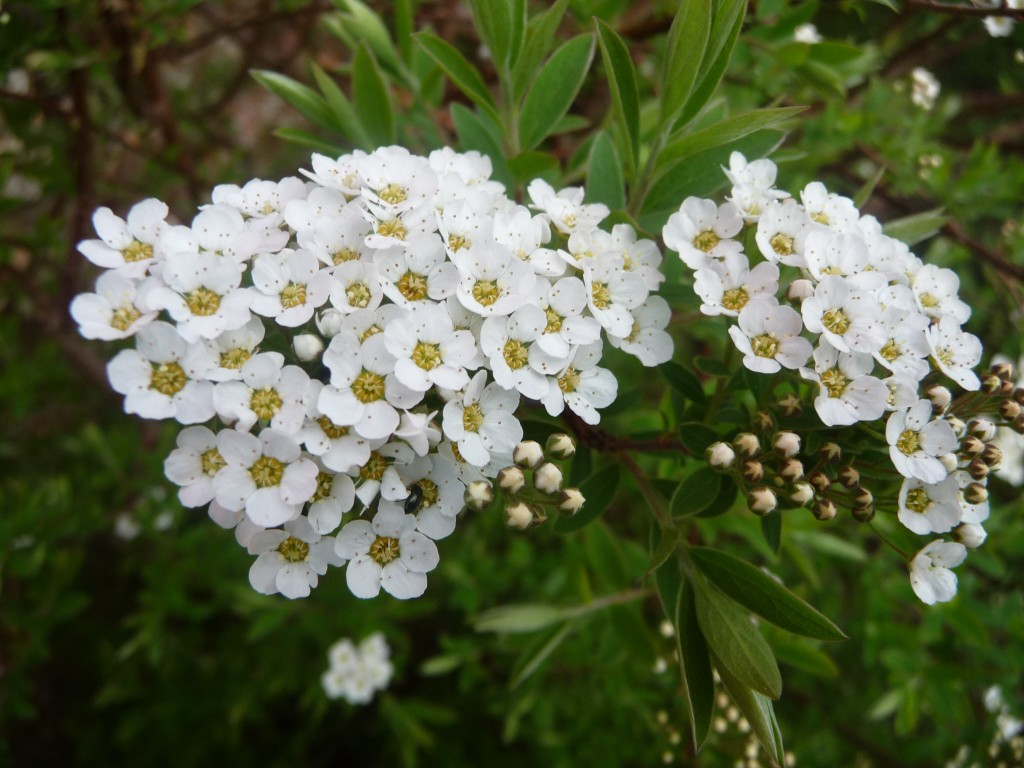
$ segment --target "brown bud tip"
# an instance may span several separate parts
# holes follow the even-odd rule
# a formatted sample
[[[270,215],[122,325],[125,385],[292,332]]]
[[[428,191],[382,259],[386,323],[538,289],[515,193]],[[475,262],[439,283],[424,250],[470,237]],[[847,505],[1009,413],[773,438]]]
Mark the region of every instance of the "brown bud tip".
[[[873,504],[873,494],[867,489],[859,486],[851,491],[851,499],[854,507],[863,508]]]
[[[831,463],[839,462],[842,456],[842,449],[836,442],[827,442],[822,445],[818,452],[820,457],[825,461]]]
[[[1001,389],[1002,381],[998,376],[993,375],[989,375],[982,380],[981,387],[982,391],[988,394],[996,394]]]
[[[831,482],[825,474],[819,470],[817,470],[810,473],[807,478],[808,482],[816,489],[818,493],[823,493],[827,491],[831,484]]]
[[[970,462],[967,469],[968,474],[975,480],[981,480],[987,477],[991,470],[988,464],[983,459],[979,457]]]
[[[980,455],[985,450],[985,443],[973,435],[968,435],[961,442],[960,450],[964,455],[972,458]]]
[[[992,364],[990,371],[992,375],[1004,380],[1011,380],[1013,377],[1013,366],[1009,363],[1004,362],[1000,363]]]
[[[777,404],[784,417],[791,418],[801,415],[803,409],[801,400],[795,394],[789,393],[779,400]]]
[[[1012,396],[1014,401],[1023,406],[1024,406],[1024,387],[1018,387],[1013,391]]]
[[[997,445],[990,443],[985,448],[980,457],[991,469],[996,469],[1001,463],[1003,458],[1003,454],[1001,450]]]
[[[1015,418],[1021,414],[1022,410],[1021,405],[1014,400],[1009,399],[1001,401],[998,409],[1001,417],[1011,423]]]
[[[764,476],[764,469],[763,464],[755,459],[745,459],[741,465],[741,475],[743,479],[750,483],[757,483],[761,482]]]
[[[837,508],[834,502],[829,499],[818,499],[812,507],[812,513],[817,520],[824,521],[828,521],[833,519],[837,513]]]
[[[874,518],[875,514],[874,505],[870,504],[865,507],[857,507],[852,510],[851,514],[855,520],[861,523],[868,523]]]
[[[839,470],[838,477],[840,484],[849,489],[856,487],[860,480],[860,475],[858,471],[851,466],[848,465],[843,467]]]
[[[794,458],[791,458],[781,461],[778,473],[780,477],[788,483],[792,483],[802,478],[804,474],[804,468],[802,462]]]

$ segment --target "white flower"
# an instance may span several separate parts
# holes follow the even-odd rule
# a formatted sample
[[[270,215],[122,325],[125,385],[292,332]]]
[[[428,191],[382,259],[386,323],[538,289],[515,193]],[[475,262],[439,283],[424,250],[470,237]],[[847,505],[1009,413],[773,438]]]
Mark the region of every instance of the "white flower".
[[[308,519],[310,524],[318,534],[328,534],[334,532],[338,527],[344,514],[353,508],[355,497],[355,487],[348,474],[338,473],[318,467],[317,481],[316,489],[309,501]]]
[[[369,225],[357,211],[357,206],[349,206],[344,194],[337,190],[318,186],[313,186],[309,193],[287,200],[280,210],[286,224],[296,231],[297,236],[301,234],[307,237],[313,233],[321,222],[337,221],[348,219],[352,221],[362,220],[364,233],[369,230]],[[334,259],[330,259],[324,263],[332,264]]]
[[[322,217],[315,221],[312,229],[302,229],[291,225],[297,229],[297,243],[303,249],[315,254],[320,262],[328,266],[337,266],[350,261],[357,261],[372,250],[365,245],[365,240],[371,229],[371,225],[357,207],[353,205],[343,209],[339,215]]]
[[[869,268],[870,256],[866,242],[858,232],[848,232],[838,233],[823,227],[817,227],[808,231],[803,246],[803,255],[808,270],[817,282],[827,275],[837,275],[844,278],[851,289],[872,291],[885,287],[889,281],[883,273]]]
[[[365,238],[365,246],[376,249],[384,249],[394,247],[405,247],[407,241],[412,241],[436,231],[436,212],[432,204],[427,203],[418,207],[395,212],[394,210],[374,208],[365,212],[373,230]]]
[[[386,349],[395,357],[394,374],[398,381],[410,389],[419,392],[425,392],[433,386],[454,390],[463,388],[470,380],[464,366],[472,362],[476,354],[476,342],[471,332],[462,330],[456,331],[451,318],[443,308],[435,304],[420,304],[388,324],[383,333]]]
[[[320,412],[318,407],[319,395],[324,386],[321,381],[311,380],[306,399],[307,420],[296,436],[311,454],[320,458],[326,467],[337,472],[346,472],[353,467],[362,465],[370,458],[371,442],[358,434],[349,426],[335,424],[330,418]]]
[[[241,370],[244,365],[258,350],[260,343],[264,340],[265,329],[261,320],[253,316],[242,328],[223,333],[215,339],[203,342],[208,354],[215,365],[205,375],[206,379],[217,382],[241,380]]]
[[[470,186],[482,185],[490,179],[493,171],[490,158],[475,150],[463,153],[457,152],[448,147],[445,147],[432,151],[428,157],[429,166],[440,176],[451,174],[457,175],[465,185]],[[503,186],[497,185],[498,191],[503,191]]]
[[[261,594],[280,593],[290,599],[307,597],[318,582],[318,576],[325,574],[329,565],[339,566],[344,564],[344,559],[336,554],[334,537],[321,537],[303,516],[284,523],[284,530],[267,530],[256,534],[249,540],[248,553],[258,555],[249,572],[250,585]]]
[[[158,419],[173,418],[184,424],[194,424],[206,421],[214,416],[213,397],[213,383],[202,380],[212,364],[205,349],[199,345],[188,345],[170,324],[155,321],[141,329],[136,336],[136,350],[123,350],[107,364],[107,373],[114,390],[125,395],[124,412],[137,414],[144,418]]]
[[[115,270],[101,274],[96,283],[96,293],[84,293],[75,297],[70,306],[70,313],[79,325],[79,334],[88,339],[114,340],[128,338],[157,317],[158,311],[144,311],[140,308],[137,297],[138,284]]]
[[[970,306],[958,298],[959,278],[952,270],[929,264],[923,266],[913,277],[912,288],[920,311],[929,317],[938,319],[948,315],[960,325],[969,319],[971,312]]]
[[[418,413],[403,411],[400,418],[400,425],[394,432],[394,436],[406,442],[418,456],[425,456],[429,451],[431,446],[435,445],[441,440],[441,430],[434,424],[433,419],[438,411],[432,411],[428,413]]]
[[[176,442],[177,448],[170,453],[164,463],[165,476],[180,487],[178,494],[179,499],[184,506],[191,508],[199,507],[212,502],[216,494],[214,479],[219,471],[227,465],[217,447],[217,437],[208,427],[194,426],[183,429],[179,434]]]
[[[623,268],[627,271],[636,273],[642,277],[649,291],[655,291],[666,278],[660,270],[663,258],[659,248],[655,242],[647,239],[636,240],[637,233],[629,224],[617,224],[612,228],[611,237],[612,248],[623,257]]]
[[[548,413],[553,416],[559,415],[566,405],[586,423],[593,425],[601,421],[598,409],[610,406],[617,396],[617,381],[611,371],[596,366],[601,357],[602,344],[599,340],[594,344],[579,347],[563,369],[553,378],[548,380],[548,391],[542,401]]]
[[[940,483],[948,474],[938,457],[955,449],[957,441],[953,429],[946,421],[940,419],[932,420],[932,403],[926,399],[921,399],[906,411],[897,411],[890,415],[886,425],[886,437],[889,444],[889,453],[895,467],[905,477],[913,477],[931,484]]]
[[[511,454],[514,447],[523,437],[522,427],[514,415],[519,403],[520,396],[518,391],[504,389],[495,383],[487,384],[487,371],[479,371],[471,380],[463,394],[452,399],[444,406],[442,426],[445,435],[456,444],[460,456],[474,467],[485,467],[493,454]]]
[[[437,454],[418,458],[409,464],[395,465],[406,491],[410,494],[414,485],[418,486],[421,500],[417,510],[405,510],[416,515],[416,529],[435,541],[451,534],[455,527],[457,515],[464,506],[465,485],[461,480],[453,463]]]
[[[729,334],[736,346],[744,355],[743,363],[750,371],[772,374],[784,367],[795,370],[806,363],[814,350],[808,340],[799,335],[803,327],[799,313],[787,306],[777,304],[774,297],[765,297],[748,302],[739,314],[738,325],[729,327]]]
[[[370,154],[358,159],[355,164],[363,183],[361,194],[373,207],[393,213],[410,210],[430,201],[437,188],[437,176],[426,158],[411,154],[407,149],[397,146],[380,147]]]
[[[361,150],[356,150],[337,159],[314,153],[311,158],[312,172],[301,170],[303,174],[317,183],[329,188],[338,190],[348,197],[354,197],[358,195],[362,182],[357,169],[357,165],[367,154]]]
[[[810,183],[801,191],[800,196],[807,214],[811,220],[838,232],[854,232],[858,231],[859,212],[851,199],[833,193],[829,193],[825,185],[816,181]]]
[[[151,198],[137,204],[130,209],[126,221],[117,216],[107,207],[98,208],[92,218],[94,228],[100,239],[87,240],[78,244],[78,250],[90,261],[98,266],[109,269],[115,269],[125,277],[139,278],[145,275],[150,263],[158,254],[157,241],[165,228],[168,209],[166,204],[158,200]]]
[[[634,356],[645,366],[649,367],[659,365],[671,359],[674,351],[673,339],[665,330],[671,318],[671,308],[661,296],[653,295],[632,311],[634,320],[633,327],[629,335],[623,338],[608,336],[609,343],[614,347],[619,348]]]
[[[1001,465],[995,470],[995,474],[1000,478],[1011,485],[1017,487],[1024,485],[1024,435],[1021,435],[1006,427],[1001,427],[992,443],[1001,450],[1003,457]]]
[[[898,516],[901,523],[916,534],[923,535],[948,532],[960,523],[962,512],[958,499],[959,488],[956,477],[949,476],[937,483],[929,484],[915,478],[908,478],[904,480],[899,493],[899,509]]]
[[[930,324],[928,318],[916,312],[905,312],[893,307],[885,308],[881,318],[882,334],[888,338],[880,349],[872,354],[876,360],[895,375],[916,382],[920,381],[928,372],[929,368],[927,360],[929,349],[925,333]]]
[[[967,390],[974,391],[980,389],[980,381],[972,369],[980,362],[982,351],[981,341],[975,336],[962,331],[955,319],[949,316],[943,316],[938,322],[931,325],[925,332],[927,342],[932,354],[932,358],[943,372]]]
[[[803,268],[805,263],[802,252],[805,239],[814,226],[804,208],[791,199],[782,202],[774,201],[768,202],[758,219],[755,241],[763,256],[770,261]]]
[[[459,281],[458,269],[447,260],[444,246],[436,233],[412,238],[405,249],[393,248],[377,252],[374,257],[374,261],[383,292],[393,302],[402,308],[411,308],[430,300],[439,301],[454,294]]]
[[[301,367],[290,365],[285,366],[283,356],[275,351],[254,355],[241,367],[241,381],[229,381],[218,384],[213,395],[215,407],[219,416],[227,422],[235,422],[236,428],[247,432],[259,420],[290,435],[297,433],[304,423],[305,411],[304,401],[310,382],[308,374]]]
[[[164,253],[187,252],[191,253],[206,252],[224,257],[240,263],[246,261],[257,253],[280,250],[288,241],[289,234],[272,226],[273,222],[256,219],[247,222],[236,208],[223,204],[205,206],[192,221],[191,227],[178,226],[166,228],[160,235],[159,248]]]
[[[630,311],[644,302],[649,292],[642,278],[638,274],[623,271],[621,258],[610,255],[596,257],[583,272],[584,283],[587,290],[588,306],[593,316],[610,335],[626,338],[632,331],[634,319]]]
[[[491,317],[484,321],[480,334],[480,349],[488,356],[494,379],[499,386],[510,390],[515,389],[527,397],[536,400],[546,395],[548,383],[546,376],[531,365],[531,345],[546,328],[546,317],[544,311],[534,304],[527,304],[508,317]],[[541,351],[538,347],[533,358]]]
[[[696,271],[694,275],[694,290],[703,301],[700,309],[703,314],[711,316],[722,315],[736,317],[748,301],[761,297],[774,297],[779,285],[779,270],[776,264],[769,262],[759,263],[751,270],[746,256],[741,253],[727,254],[722,261],[712,263],[707,267]]]
[[[983,24],[986,30],[991,37],[1009,37],[1013,32],[1014,24],[1014,20],[1007,16],[987,16],[983,18]],[[1012,8],[1017,7],[1012,0],[1007,3],[1007,7]]]
[[[576,187],[559,190],[556,194],[554,189],[541,179],[534,179],[529,185],[527,191],[535,209],[541,210],[544,214],[559,231],[567,235],[579,230],[595,229],[600,222],[610,214],[608,207],[602,204],[583,204],[584,192],[583,188]]]
[[[911,83],[912,87],[911,100],[915,105],[927,111],[933,108],[940,91],[940,83],[931,72],[921,67],[915,67],[911,74]]]
[[[518,259],[509,249],[492,242],[476,244],[468,249],[461,249],[451,257],[461,273],[456,295],[464,307],[477,314],[485,317],[510,314],[526,302],[534,288],[536,276],[530,265]]]
[[[244,509],[233,511],[227,509],[214,500],[209,503],[208,515],[213,522],[224,529],[233,529],[237,543],[244,548],[248,546],[248,541],[256,534],[267,529],[254,523],[245,516]]]
[[[211,199],[214,204],[225,204],[237,209],[248,218],[271,218],[275,226],[286,206],[291,200],[304,200],[307,194],[305,182],[296,177],[288,177],[278,181],[254,179],[249,181],[242,187],[230,184],[216,185],[212,191]]]
[[[313,362],[318,360],[326,347],[323,341],[317,334],[299,334],[293,338],[292,344],[292,348],[297,358],[302,362]]]
[[[977,504],[968,502],[964,492],[969,486],[975,482],[968,472],[959,470],[954,473],[957,478],[959,489],[958,499],[962,512],[961,520],[963,523],[980,524],[986,521],[990,514],[990,502],[986,499]]]
[[[820,43],[823,39],[816,27],[813,23],[805,23],[797,26],[793,34],[793,40],[798,43],[813,44]]]
[[[492,228],[492,208],[490,199],[486,195],[476,194],[470,197],[457,199],[445,203],[443,209],[439,211],[437,219],[438,230],[447,251],[450,255],[464,248],[470,248],[474,242],[486,242],[493,241]]]
[[[841,426],[879,418],[885,411],[889,390],[881,380],[869,375],[874,363],[869,355],[858,353],[842,353],[826,344],[814,350],[815,371],[801,367],[800,372],[803,377],[819,383],[820,395],[814,399],[815,409],[825,426]]]
[[[777,171],[775,164],[767,159],[759,159],[748,163],[745,157],[739,152],[732,152],[730,156],[730,167],[723,170],[733,186],[727,199],[739,208],[746,222],[756,222],[772,200],[789,197],[788,192],[774,188]]]
[[[555,276],[563,274],[566,266],[565,261],[553,250],[540,247],[550,240],[551,235],[549,221],[542,215],[534,215],[524,206],[512,204],[494,213],[492,233],[495,242],[509,249],[521,260],[530,263],[537,274]]]
[[[355,520],[343,527],[337,538],[336,553],[349,561],[346,571],[346,580],[354,596],[365,599],[377,596],[382,587],[396,598],[407,599],[421,596],[426,589],[427,579],[426,574],[437,566],[439,557],[436,545],[428,538],[415,530],[416,520],[414,516],[404,514],[398,504],[383,502],[372,521]]]
[[[567,358],[573,345],[593,343],[600,338],[601,326],[594,318],[582,314],[587,306],[587,290],[583,282],[578,277],[565,277],[552,284],[542,279],[537,280],[537,305],[545,312],[546,324],[536,340],[537,346],[548,355],[557,358]]]
[[[262,254],[255,259],[252,270],[253,290],[251,294],[251,310],[263,316],[275,318],[278,325],[291,328],[305,324],[312,318],[314,310],[326,302],[331,289],[331,277],[328,272],[320,270],[318,260],[313,254],[303,250],[293,251],[287,249],[277,254]]]
[[[924,547],[913,559],[910,564],[910,581],[916,596],[928,605],[951,600],[955,596],[957,588],[957,579],[950,569],[961,564],[966,557],[967,549],[961,544],[937,539]]]
[[[335,268],[330,285],[330,303],[342,313],[346,314],[362,309],[376,309],[382,301],[383,292],[376,268],[373,264],[361,261],[348,261]]]
[[[854,290],[844,278],[834,275],[826,275],[816,286],[814,295],[804,300],[801,306],[802,319],[810,332],[819,333],[834,347],[842,352],[863,352],[871,354],[880,350],[886,341],[880,321],[881,310],[876,300],[869,293]]]
[[[663,238],[666,245],[679,253],[680,257],[687,266],[695,270],[706,267],[714,259],[720,259],[731,253],[742,252],[742,244],[733,239],[743,227],[743,220],[737,207],[730,202],[719,207],[714,201],[690,196],[685,199],[677,212],[670,216],[662,231]]]
[[[259,525],[273,527],[298,517],[304,503],[312,497],[317,487],[317,466],[310,460],[302,457],[298,444],[292,436],[272,429],[265,429],[257,436],[235,430],[223,430],[217,446],[227,465],[214,478],[217,503],[229,510],[236,511],[244,508],[249,519]]]
[[[374,447],[366,461],[362,465],[350,468],[347,473],[357,482],[356,496],[365,507],[369,507],[379,495],[389,501],[404,500],[409,494],[398,473],[397,467],[414,462],[415,454],[409,446],[401,442],[392,442],[382,443],[374,441]]]

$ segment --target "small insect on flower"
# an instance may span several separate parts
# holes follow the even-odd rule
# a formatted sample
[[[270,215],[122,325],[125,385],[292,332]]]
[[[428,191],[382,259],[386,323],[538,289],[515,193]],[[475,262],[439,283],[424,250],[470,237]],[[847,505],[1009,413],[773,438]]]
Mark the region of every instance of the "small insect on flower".
[[[422,487],[418,483],[413,483],[410,487],[410,491],[409,495],[404,502],[404,510],[406,514],[416,514],[423,500],[424,494]]]

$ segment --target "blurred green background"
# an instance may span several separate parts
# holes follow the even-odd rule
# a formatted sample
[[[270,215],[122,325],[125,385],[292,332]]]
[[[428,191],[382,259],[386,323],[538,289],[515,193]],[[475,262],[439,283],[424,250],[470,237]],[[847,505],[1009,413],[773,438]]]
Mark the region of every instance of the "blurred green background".
[[[646,573],[650,520],[638,493],[624,481],[603,520],[569,536],[542,527],[524,534],[508,531],[498,515],[467,515],[455,535],[441,543],[441,564],[422,600],[353,599],[336,570],[304,602],[257,595],[246,582],[251,558],[201,511],[181,509],[161,469],[177,429],[124,416],[103,367],[117,347],[79,339],[66,307],[96,276],[74,244],[93,235],[89,217],[102,204],[122,215],[141,198],[159,197],[186,223],[216,184],[292,175],[307,165],[311,147],[351,149],[347,138],[309,121],[250,77],[250,70],[273,70],[310,84],[315,63],[349,93],[355,47],[366,40],[379,62],[393,121],[357,110],[370,143],[396,140],[414,150],[479,148],[480,137],[465,129],[466,101],[408,36],[409,29],[430,29],[495,78],[466,4],[440,2],[354,3],[295,0],[36,0],[0,4],[0,626],[0,765],[415,765],[763,765],[728,705],[701,755],[690,754],[684,702],[656,598],[627,603],[546,632],[500,635],[476,633],[470,619],[484,609],[515,602],[577,603],[637,585]],[[914,10],[899,2],[752,1],[736,54],[704,122],[763,106],[809,105],[802,116],[749,137],[743,147],[754,154],[779,146],[780,186],[795,191],[815,178],[847,196],[870,190],[865,209],[883,220],[943,209],[942,230],[914,247],[919,256],[957,271],[974,313],[966,328],[984,339],[987,356],[1021,357],[1024,263],[1024,23],[997,39],[973,16]],[[928,609],[913,598],[903,564],[849,518],[824,524],[793,514],[780,555],[765,547],[757,522],[744,511],[701,523],[703,539],[770,568],[851,636],[839,645],[810,645],[777,631],[767,635],[783,664],[785,691],[776,711],[797,766],[942,766],[966,746],[970,765],[1016,765],[1008,744],[989,751],[999,728],[981,698],[990,685],[1000,685],[1009,715],[1024,718],[1024,512],[1019,489],[995,478],[989,541],[960,568],[957,600]],[[598,56],[572,111],[540,151],[510,159],[506,172],[516,185],[536,174],[558,183],[583,184],[591,142],[609,107],[607,86]],[[642,125],[656,106],[652,75],[676,4],[656,1],[572,0],[556,37],[591,31],[593,15],[608,21],[627,41],[641,77]],[[319,684],[332,641],[383,631],[394,649],[396,673],[389,690],[365,708],[327,700]],[[677,362],[717,353],[726,343],[723,323],[691,316],[699,304],[674,264],[663,292],[686,323],[676,327]],[[661,381],[611,355],[621,390],[645,395],[615,406],[601,426],[616,435],[657,428]],[[685,194],[720,192],[725,177],[678,178],[639,219],[654,234]],[[911,104],[912,68],[929,68],[942,85],[930,111]],[[572,473],[577,480],[615,458],[583,450]],[[375,10],[389,31],[394,59],[365,30]],[[796,28],[814,22],[825,43],[794,43]],[[676,461],[662,454],[641,459],[653,472]],[[713,170],[729,153],[700,158]]]

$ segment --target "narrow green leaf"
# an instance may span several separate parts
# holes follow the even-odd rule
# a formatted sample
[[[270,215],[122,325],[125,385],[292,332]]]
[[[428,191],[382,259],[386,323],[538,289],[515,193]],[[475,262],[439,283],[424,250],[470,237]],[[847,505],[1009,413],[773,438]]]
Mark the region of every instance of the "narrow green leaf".
[[[361,43],[366,44],[382,67],[393,74],[408,87],[414,88],[415,84],[399,53],[383,20],[372,8],[359,0],[343,0],[343,5],[348,12],[344,19],[344,31],[355,46]]]
[[[711,32],[712,20],[712,0],[689,0],[681,4],[668,34],[664,66],[662,72],[661,114],[660,125],[673,123],[683,110],[694,87]]]
[[[883,165],[868,179],[864,183],[853,197],[854,203],[857,208],[861,208],[867,203],[874,191],[877,185],[885,175],[886,169]]]
[[[577,622],[568,621],[555,631],[545,640],[535,645],[528,647],[517,661],[514,667],[509,685],[511,689],[515,689],[533,674],[541,665],[561,644],[572,632],[577,627]]]
[[[581,510],[575,515],[571,517],[562,516],[557,521],[554,528],[557,533],[570,533],[581,529],[600,517],[610,505],[615,495],[620,477],[620,470],[617,464],[600,468],[580,484],[580,490],[586,500]]]
[[[689,582],[685,582],[681,593],[676,628],[677,644],[689,707],[691,730],[695,751],[699,751],[708,735],[714,707],[714,681],[710,655],[706,641],[700,629],[696,611],[696,600],[693,588]]]
[[[718,358],[697,357],[694,360],[694,364],[697,369],[708,376],[717,377],[728,377],[732,375],[732,371]]]
[[[702,386],[695,375],[675,362],[670,361],[659,366],[659,370],[672,388],[678,392],[691,402],[698,404],[704,404],[707,398]]]
[[[413,36],[417,42],[437,63],[446,73],[452,81],[466,96],[483,109],[500,124],[500,120],[493,97],[479,72],[459,51],[442,39],[426,32],[419,32]]]
[[[708,548],[693,548],[688,551],[694,561],[705,575],[722,591],[747,608],[773,624],[793,633],[822,640],[834,641],[846,639],[846,635],[829,619],[755,566],[722,551]]]
[[[355,54],[352,74],[353,104],[370,139],[377,145],[389,145],[395,142],[394,122],[390,91],[369,48],[361,44]]]
[[[558,169],[558,160],[549,153],[537,151],[529,151],[521,153],[508,161],[508,166],[517,183],[524,184],[533,179],[544,175]]]
[[[332,78],[318,66],[314,63],[312,67],[314,78],[339,128],[339,132],[349,141],[365,150],[370,151],[375,146],[368,136],[356,113],[355,108]]]
[[[520,121],[520,144],[524,150],[534,148],[548,135],[570,108],[583,82],[592,60],[594,45],[593,36],[581,35],[570,40],[557,49],[537,75],[525,98]]]
[[[814,647],[806,642],[807,641],[774,642],[772,646],[779,662],[819,677],[832,678],[838,677],[838,669],[832,659],[819,649]]]
[[[713,19],[709,42],[702,61],[696,85],[677,124],[686,125],[698,114],[712,96],[727,68],[730,61],[745,17],[747,6],[747,0],[719,0],[716,4],[716,12]]]
[[[716,517],[730,511],[738,495],[738,488],[736,483],[732,477],[727,475],[721,475],[721,487],[719,493],[709,506],[701,512],[698,516],[704,518]]]
[[[766,542],[771,549],[777,554],[781,545],[783,519],[780,513],[766,515],[760,518],[760,526]]]
[[[674,626],[678,625],[678,614],[683,584],[679,566],[675,559],[666,562],[655,571],[655,585],[666,616]]]
[[[781,695],[782,683],[779,670],[771,650],[764,638],[752,622],[747,612],[729,597],[708,584],[695,585],[696,595],[696,610],[700,628],[711,650],[729,672],[746,686],[773,699],[777,699]]]
[[[883,232],[887,235],[912,246],[938,233],[941,229],[950,219],[942,213],[944,209],[939,208],[908,216],[889,222],[883,226]]]
[[[716,498],[720,491],[722,480],[720,473],[708,466],[703,466],[681,482],[672,496],[670,507],[673,517],[688,517],[697,515],[707,509]]]
[[[321,139],[305,131],[287,128],[279,128],[274,131],[274,135],[286,140],[312,149],[319,153],[333,157],[338,156],[344,153],[345,148]]]
[[[622,123],[630,150],[629,167],[635,169],[639,156],[640,125],[639,120],[639,93],[635,68],[626,45],[616,32],[604,22],[595,18],[599,42],[609,85],[617,113]]]
[[[494,179],[502,183],[507,187],[511,187],[513,183],[512,175],[505,160],[498,128],[488,117],[476,114],[462,104],[451,103],[450,112],[460,143],[460,147],[465,151],[474,150],[491,158]]]
[[[413,42],[412,37],[415,27],[416,0],[397,0],[395,7],[395,37],[398,42],[402,59],[406,65],[410,65],[412,61]]]
[[[536,631],[565,620],[571,615],[571,609],[541,604],[517,604],[497,607],[483,611],[470,620],[476,632],[525,633]]]
[[[680,439],[693,456],[702,457],[709,446],[720,439],[718,435],[712,428],[698,422],[690,422],[679,425],[679,431]]]
[[[499,71],[506,71],[509,66],[509,58],[512,45],[513,23],[513,0],[469,0],[477,29],[483,42],[490,52],[492,59]]]
[[[682,536],[682,530],[673,526],[668,526],[662,529],[662,535],[657,548],[651,556],[649,568],[649,573],[658,569],[673,555],[678,546]]]
[[[569,4],[569,0],[559,0],[548,9],[539,14],[529,22],[526,36],[512,73],[513,97],[517,103],[526,92],[536,75],[538,69],[552,47],[558,27]]]
[[[738,678],[730,672],[726,665],[722,664],[720,659],[714,657],[715,666],[723,683],[733,702],[744,716],[764,748],[774,761],[777,768],[785,764],[785,754],[781,731],[776,718],[771,700],[747,686]]]
[[[799,106],[756,110],[729,118],[709,127],[680,138],[666,145],[658,157],[658,164],[663,167],[672,162],[704,150],[723,145],[790,118],[804,111],[806,107]]]
[[[586,186],[586,202],[603,202],[612,210],[620,210],[625,207],[625,192],[622,166],[614,145],[607,133],[602,131],[597,134],[591,146],[588,163]]]
[[[337,131],[338,127],[324,98],[314,90],[287,76],[275,72],[260,70],[251,70],[250,74],[263,86],[282,99],[297,110],[305,117],[318,126],[329,131]]]

